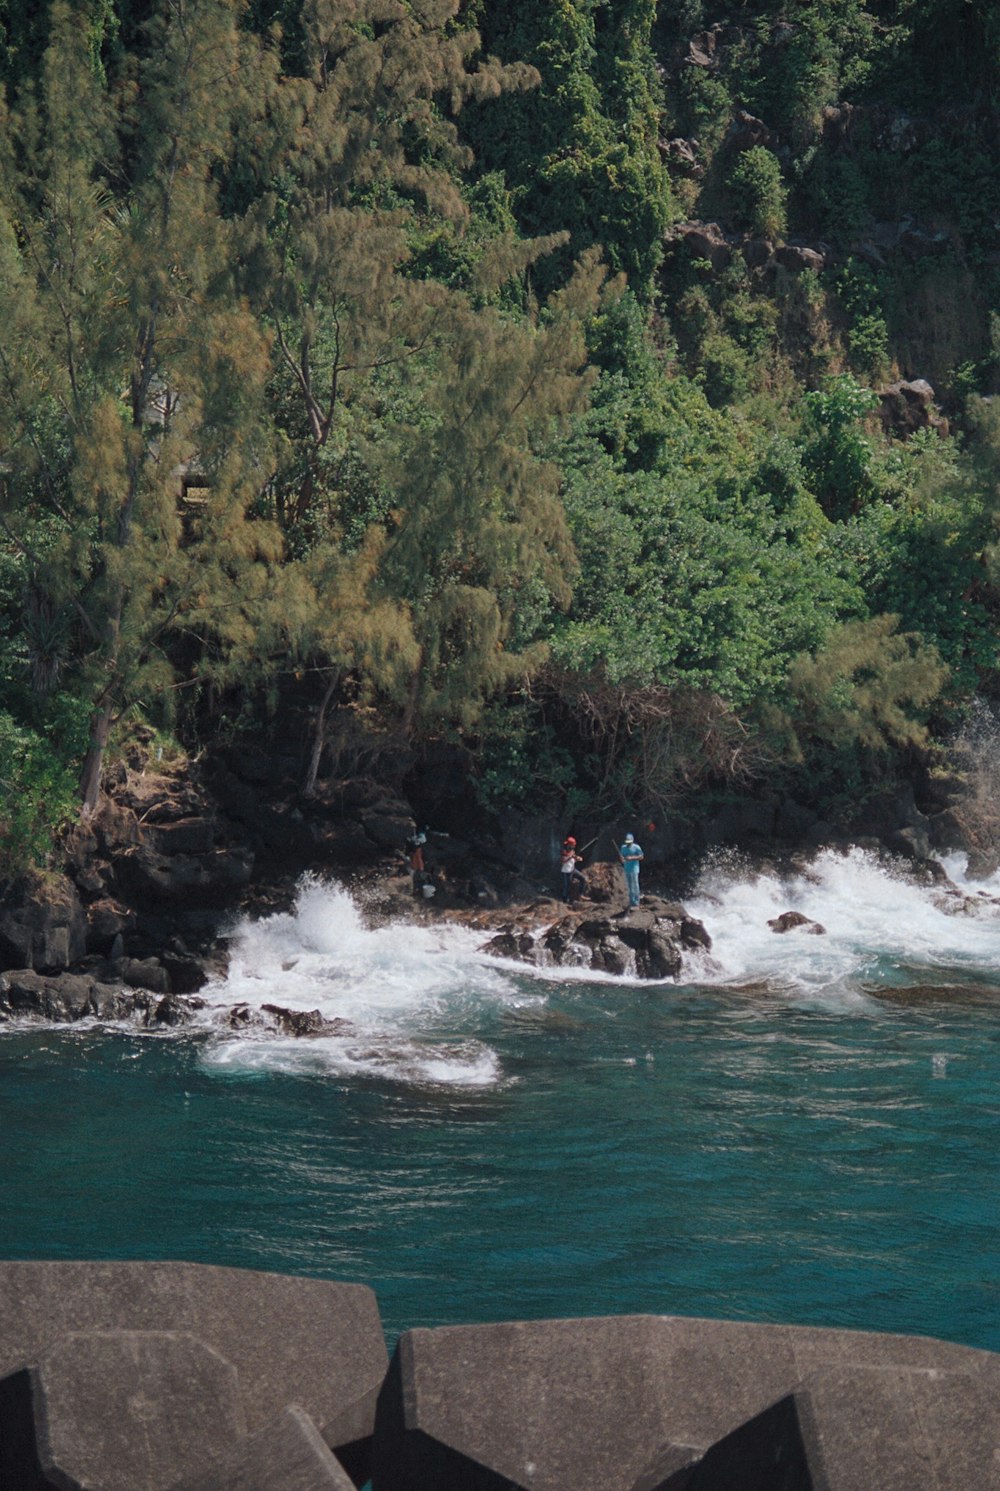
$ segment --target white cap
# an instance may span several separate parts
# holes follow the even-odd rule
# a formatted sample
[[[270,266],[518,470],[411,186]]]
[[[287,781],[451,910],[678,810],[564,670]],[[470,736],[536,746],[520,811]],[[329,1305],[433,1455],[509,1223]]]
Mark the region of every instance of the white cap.
[[[630,833],[625,836],[625,843],[630,844],[634,842],[634,836]]]

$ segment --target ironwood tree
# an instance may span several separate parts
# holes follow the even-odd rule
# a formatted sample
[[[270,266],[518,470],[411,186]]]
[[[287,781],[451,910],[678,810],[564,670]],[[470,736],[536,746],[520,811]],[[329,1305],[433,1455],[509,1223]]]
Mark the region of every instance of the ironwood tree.
[[[132,703],[177,682],[168,643],[179,631],[219,625],[239,613],[237,593],[261,584],[259,561],[278,553],[274,535],[265,523],[245,521],[270,460],[259,399],[268,366],[266,337],[233,291],[228,228],[219,211],[214,173],[228,153],[233,118],[245,108],[258,45],[237,30],[235,8],[223,0],[170,0],[150,21],[147,48],[111,87],[78,44],[79,14],[68,4],[53,7],[51,36],[38,87],[28,87],[7,122],[0,201],[0,289],[5,333],[0,351],[3,525],[7,540],[30,561],[33,588],[68,619],[69,662],[90,714],[89,741],[79,783],[84,814],[96,805],[103,759],[113,724]],[[194,470],[209,499],[185,510],[181,489]]]

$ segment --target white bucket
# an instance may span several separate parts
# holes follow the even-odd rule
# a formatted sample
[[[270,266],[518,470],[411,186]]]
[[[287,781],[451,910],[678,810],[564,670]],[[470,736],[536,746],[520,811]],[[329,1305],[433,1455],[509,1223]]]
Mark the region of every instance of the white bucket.
[[[422,891],[424,899],[429,900],[435,896],[437,887],[432,884],[424,884]]]

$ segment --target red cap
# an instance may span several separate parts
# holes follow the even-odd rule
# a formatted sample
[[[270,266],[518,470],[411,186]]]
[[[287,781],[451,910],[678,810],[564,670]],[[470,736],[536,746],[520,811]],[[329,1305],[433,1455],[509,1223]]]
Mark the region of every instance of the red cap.
[[[564,841],[566,845],[571,845],[576,846],[576,841],[574,837],[568,836]]]

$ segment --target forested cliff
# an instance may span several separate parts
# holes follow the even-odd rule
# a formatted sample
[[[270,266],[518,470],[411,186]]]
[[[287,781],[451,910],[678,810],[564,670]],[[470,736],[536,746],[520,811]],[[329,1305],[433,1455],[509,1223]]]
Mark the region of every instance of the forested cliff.
[[[834,819],[858,816],[867,795],[934,763],[975,699],[997,696],[1000,595],[1000,18],[989,0],[752,0],[717,11],[698,0],[252,0],[86,0],[43,7],[2,0],[0,61],[5,89],[0,181],[0,881],[45,858],[55,831],[96,803],[104,768],[139,720],[168,752],[260,737],[291,715],[301,722],[300,789],[384,751],[444,738],[464,743],[482,808],[682,810],[691,797],[776,783]]]

